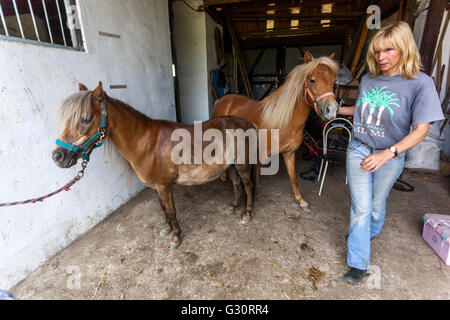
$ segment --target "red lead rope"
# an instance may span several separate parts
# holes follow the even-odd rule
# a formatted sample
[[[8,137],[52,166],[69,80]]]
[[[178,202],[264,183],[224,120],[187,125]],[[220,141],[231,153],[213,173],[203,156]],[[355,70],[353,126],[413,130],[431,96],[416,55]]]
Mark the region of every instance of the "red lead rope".
[[[0,203],[0,207],[7,207],[26,204],[40,202],[44,201],[44,200],[53,196],[63,191],[70,191],[70,188],[76,183],[83,178],[85,169],[86,169],[87,165],[87,161],[83,161],[82,164],[82,170],[80,170],[75,178],[71,180],[71,181],[61,188],[53,192],[41,197],[27,200],[9,203]]]

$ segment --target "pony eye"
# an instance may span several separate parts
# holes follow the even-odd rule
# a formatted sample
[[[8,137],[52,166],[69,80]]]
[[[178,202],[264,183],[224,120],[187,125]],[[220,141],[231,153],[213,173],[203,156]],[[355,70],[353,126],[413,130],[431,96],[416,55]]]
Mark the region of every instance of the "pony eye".
[[[310,79],[310,83],[315,83],[317,82],[313,79]]]

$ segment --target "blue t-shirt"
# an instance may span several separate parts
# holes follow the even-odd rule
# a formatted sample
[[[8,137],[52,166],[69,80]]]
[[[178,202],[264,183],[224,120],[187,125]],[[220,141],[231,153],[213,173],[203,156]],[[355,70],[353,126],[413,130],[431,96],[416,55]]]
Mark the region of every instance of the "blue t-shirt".
[[[405,79],[400,75],[389,76],[383,75],[373,77],[367,73],[361,80],[354,116],[354,137],[360,140],[373,148],[378,149],[388,148],[401,140],[410,133],[411,126],[432,122],[444,119],[438,95],[433,81],[426,73],[420,72],[415,79]]]

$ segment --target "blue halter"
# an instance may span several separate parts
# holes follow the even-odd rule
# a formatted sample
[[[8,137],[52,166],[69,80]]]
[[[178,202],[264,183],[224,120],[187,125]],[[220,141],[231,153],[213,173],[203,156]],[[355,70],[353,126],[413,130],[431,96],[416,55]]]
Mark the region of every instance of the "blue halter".
[[[86,142],[81,146],[79,147],[71,145],[65,142],[60,140],[56,140],[56,144],[63,148],[81,155],[84,160],[88,162],[90,160],[90,156],[94,149],[96,149],[102,146],[106,128],[107,121],[106,101],[104,97],[101,103],[101,113],[100,126],[98,131]],[[92,144],[94,146],[91,148]]]

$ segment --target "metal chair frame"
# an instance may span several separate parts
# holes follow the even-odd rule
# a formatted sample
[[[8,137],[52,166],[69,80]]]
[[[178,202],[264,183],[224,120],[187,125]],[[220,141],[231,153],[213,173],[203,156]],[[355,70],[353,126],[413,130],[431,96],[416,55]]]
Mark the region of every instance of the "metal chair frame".
[[[327,153],[328,135],[332,130],[340,128],[345,129],[349,133],[350,141],[352,136],[353,124],[347,119],[343,118],[339,118],[330,121],[324,126],[322,134],[323,138],[323,154],[320,167],[319,173],[317,177],[317,181],[321,180],[320,187],[318,195],[321,196],[322,191],[324,182],[328,167]],[[351,129],[349,129],[343,122],[349,124]],[[348,183],[348,179],[346,174],[346,184]],[[325,163],[325,168],[324,166]]]

